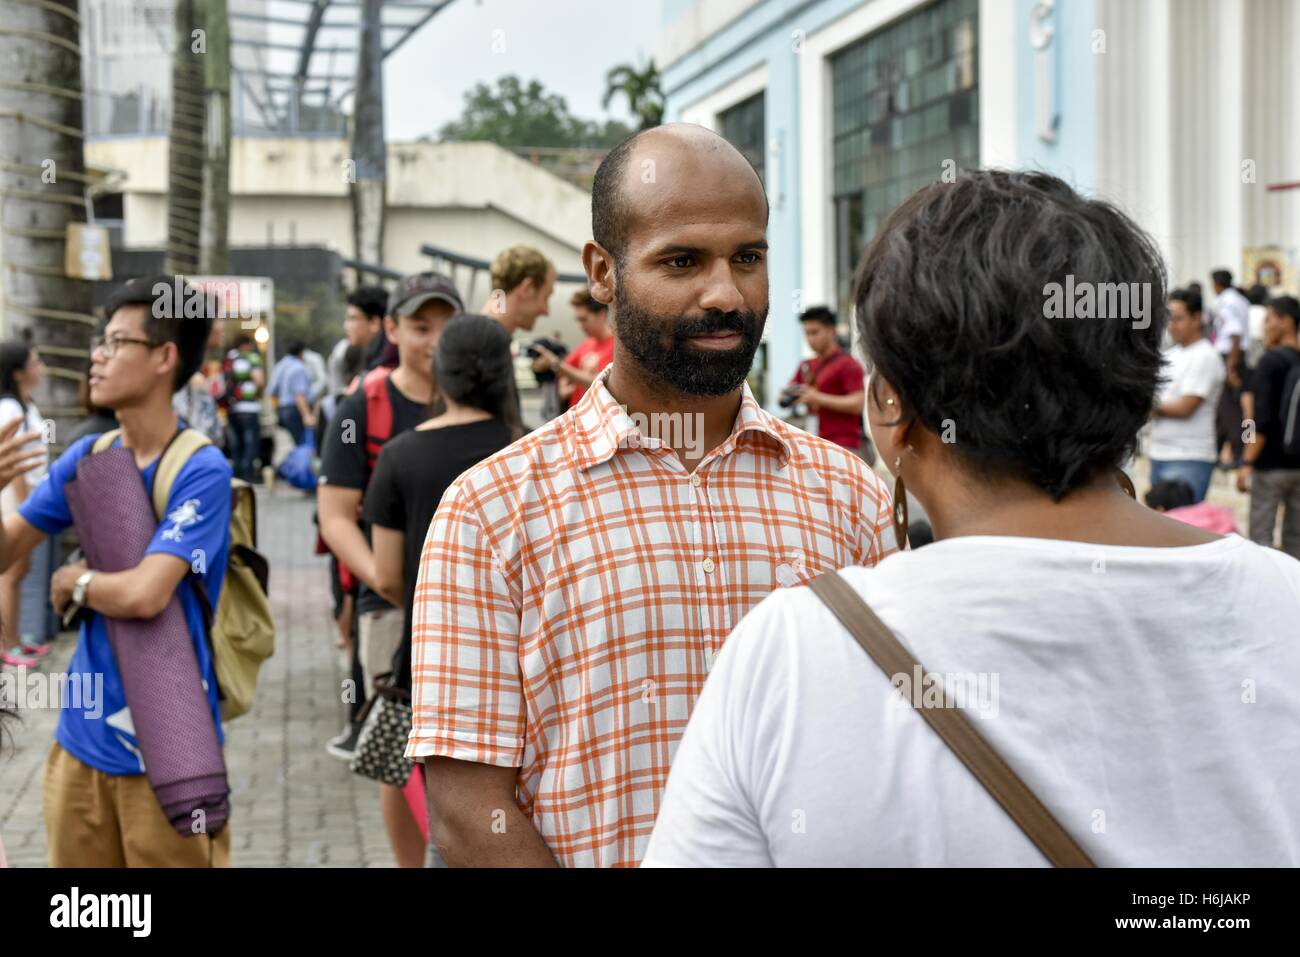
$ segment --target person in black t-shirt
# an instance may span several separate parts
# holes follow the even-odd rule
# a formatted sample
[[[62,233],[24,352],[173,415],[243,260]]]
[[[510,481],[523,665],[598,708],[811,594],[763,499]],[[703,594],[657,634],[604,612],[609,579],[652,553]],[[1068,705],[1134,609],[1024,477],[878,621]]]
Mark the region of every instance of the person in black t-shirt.
[[[328,744],[327,751],[342,760],[350,760],[360,730],[356,719],[375,675],[388,670],[387,664],[401,639],[401,613],[381,597],[375,586],[374,563],[366,528],[358,521],[364,491],[369,481],[379,443],[408,430],[428,418],[434,397],[433,358],[438,338],[450,318],[464,308],[450,278],[432,271],[403,278],[391,296],[384,334],[398,348],[399,362],[395,370],[374,369],[337,407],[323,444],[317,496],[321,535],[333,556],[359,581],[355,603],[358,639],[354,646],[350,726]],[[378,424],[366,421],[375,401],[388,412],[391,427],[381,437]]]
[[[381,451],[364,500],[363,517],[372,530],[375,586],[388,600],[404,608],[401,642],[392,664],[392,686],[409,694],[411,687],[411,619],[420,555],[433,514],[446,488],[464,471],[510,444],[512,408],[510,337],[500,324],[482,315],[462,315],[452,320],[441,333],[436,354],[436,381],[444,411],[391,440]],[[381,784],[383,810],[398,866],[421,867],[424,851],[423,836],[399,788]]]
[[[1291,397],[1283,394],[1289,374],[1300,362],[1300,304],[1295,297],[1281,296],[1268,303],[1263,336],[1268,350],[1261,358],[1249,383],[1247,404],[1255,424],[1254,440],[1244,444],[1242,465],[1237,478],[1238,490],[1250,492],[1250,537],[1257,545],[1272,546],[1278,509],[1283,508],[1282,551],[1300,559],[1300,458],[1286,455],[1282,439],[1287,410],[1282,407]]]

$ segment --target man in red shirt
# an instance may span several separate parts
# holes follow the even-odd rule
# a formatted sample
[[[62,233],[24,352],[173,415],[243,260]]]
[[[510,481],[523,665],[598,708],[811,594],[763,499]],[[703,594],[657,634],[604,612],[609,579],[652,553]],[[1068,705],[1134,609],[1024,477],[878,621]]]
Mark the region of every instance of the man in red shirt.
[[[861,454],[863,445],[862,418],[865,392],[863,367],[840,347],[835,330],[835,314],[824,305],[807,309],[800,317],[807,343],[814,353],[814,358],[801,364],[785,395],[794,397],[818,417],[818,433],[822,438]]]
[[[534,368],[553,369],[560,377],[560,396],[567,399],[567,408],[575,406],[599,373],[613,360],[614,338],[608,322],[608,306],[592,298],[586,289],[574,293],[571,302],[577,320],[586,338],[562,361],[543,346],[536,346],[540,356]]]

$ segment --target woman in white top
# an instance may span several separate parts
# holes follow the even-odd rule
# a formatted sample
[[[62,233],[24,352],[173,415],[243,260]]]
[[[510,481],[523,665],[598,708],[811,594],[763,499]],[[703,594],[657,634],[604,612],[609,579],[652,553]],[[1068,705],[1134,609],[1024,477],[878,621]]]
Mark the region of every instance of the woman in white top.
[[[1156,395],[1166,308],[1164,268],[1155,245],[1121,213],[1043,173],[979,171],[919,190],[891,214],[864,255],[854,290],[860,344],[872,363],[867,412],[877,449],[928,512],[936,542],[886,558],[875,568],[839,572],[933,677],[950,689],[977,728],[1096,864],[1107,866],[1297,866],[1300,857],[1300,562],[1234,536],[1219,537],[1148,511],[1122,491],[1114,472],[1128,456]],[[754,609],[725,641],[676,754],[645,863],[655,865],[1043,866],[1047,860],[900,693],[918,701],[913,675],[885,676],[808,587],[779,590]]]
[[[40,436],[25,433],[21,424],[15,420],[0,426],[0,491],[7,487],[12,481],[38,464],[44,452],[43,445],[40,451],[33,450],[32,441]],[[8,708],[9,702],[0,700],[0,767],[7,758],[7,748],[16,714]],[[0,841],[0,870],[7,866],[3,843]]]
[[[36,389],[45,381],[46,367],[35,347],[23,341],[0,342],[0,428],[17,419],[21,419],[20,432],[43,433],[43,421],[32,397]],[[22,580],[28,572],[29,560],[25,558],[9,567],[0,577],[0,652],[9,664],[24,664],[39,656],[43,649],[37,646],[24,647],[19,644],[20,597]],[[6,514],[17,509],[44,476],[48,458],[44,442],[38,439],[31,447],[44,453],[35,469],[17,477],[0,492],[0,514]]]

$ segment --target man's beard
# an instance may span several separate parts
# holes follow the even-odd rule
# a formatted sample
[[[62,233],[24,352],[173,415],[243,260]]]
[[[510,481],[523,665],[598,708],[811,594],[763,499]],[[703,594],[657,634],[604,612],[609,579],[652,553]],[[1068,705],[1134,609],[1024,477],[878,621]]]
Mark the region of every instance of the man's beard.
[[[735,311],[727,313],[709,313],[696,317],[664,317],[646,311],[624,298],[624,288],[620,283],[615,290],[614,330],[618,341],[637,361],[647,374],[685,395],[707,397],[725,395],[739,388],[750,371],[767,316],[766,307],[761,315],[752,311]],[[731,350],[709,350],[690,345],[690,337],[732,332],[742,336],[741,343]]]

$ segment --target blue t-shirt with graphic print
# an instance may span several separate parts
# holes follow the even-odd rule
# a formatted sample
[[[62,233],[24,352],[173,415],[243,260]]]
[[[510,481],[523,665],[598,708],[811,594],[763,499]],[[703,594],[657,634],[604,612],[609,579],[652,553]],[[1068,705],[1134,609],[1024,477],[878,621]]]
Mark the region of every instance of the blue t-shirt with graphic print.
[[[56,735],[59,745],[82,762],[110,775],[139,774],[145,772],[104,617],[92,612],[82,624],[77,648],[68,666],[69,685],[76,679],[87,693],[65,696]],[[229,541],[231,467],[218,448],[207,446],[197,451],[182,467],[170,491],[164,521],[160,523],[145,554],[173,554],[193,566],[195,555],[201,554],[204,583],[213,608],[217,606],[226,569]],[[80,439],[50,466],[49,472],[18,511],[29,524],[47,535],[57,534],[73,523],[65,495],[64,484],[76,476],[77,463],[90,452],[97,434]],[[218,692],[202,609],[188,574],[179,587],[179,596],[206,689],[219,740],[223,740]],[[97,699],[82,677],[103,675],[102,700]],[[158,463],[157,459],[141,471],[145,487],[150,488]]]

